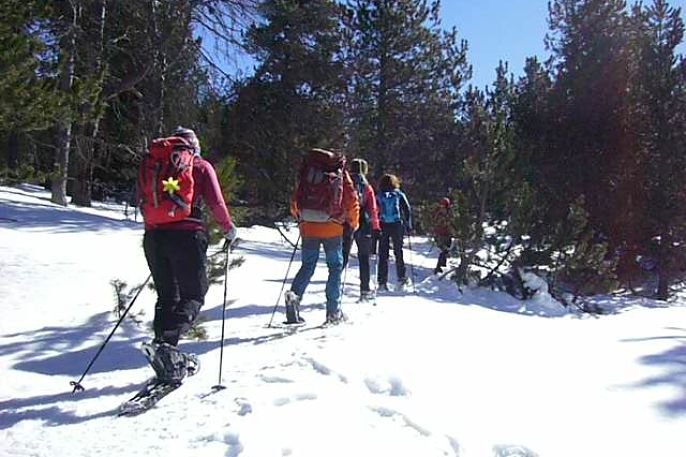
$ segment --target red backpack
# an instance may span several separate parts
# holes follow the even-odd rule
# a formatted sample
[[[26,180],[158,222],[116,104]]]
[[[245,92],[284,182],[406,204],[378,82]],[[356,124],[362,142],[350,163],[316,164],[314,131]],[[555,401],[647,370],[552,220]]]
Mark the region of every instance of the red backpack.
[[[345,218],[343,206],[343,186],[345,163],[345,157],[322,149],[312,149],[306,156],[300,169],[299,182],[296,194],[296,200],[301,220],[308,222],[322,222],[335,221],[342,222]]]
[[[140,206],[146,225],[156,225],[179,221],[190,216],[192,207],[194,182],[193,177],[193,166],[194,152],[193,147],[182,137],[167,137],[153,140],[146,155],[140,165],[138,181],[140,201]]]

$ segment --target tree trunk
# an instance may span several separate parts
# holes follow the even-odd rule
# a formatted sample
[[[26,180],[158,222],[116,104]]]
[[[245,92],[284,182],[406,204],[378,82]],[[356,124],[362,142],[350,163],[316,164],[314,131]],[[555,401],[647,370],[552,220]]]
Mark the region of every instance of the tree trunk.
[[[7,166],[9,171],[14,171],[15,173],[19,171],[21,161],[21,157],[17,132],[12,131],[8,134],[7,141]]]
[[[92,117],[86,126],[84,138],[79,147],[80,153],[77,158],[73,197],[72,202],[77,205],[88,207],[92,206],[93,175],[96,161],[99,157],[97,140],[99,133],[99,127],[105,111],[102,107],[105,103],[102,90],[98,98],[92,102],[87,102],[81,109],[88,117]],[[103,74],[105,45],[105,27],[107,15],[107,0],[100,0],[99,29],[98,33],[99,49],[93,69],[95,75],[100,75],[99,85],[105,85],[105,78]]]
[[[67,206],[67,192],[68,170],[72,123],[69,121],[60,121],[57,126],[56,141],[56,157],[52,179],[52,196],[51,201],[62,206]]]
[[[72,203],[79,206],[90,207],[92,202],[92,191],[93,165],[93,150],[94,146],[89,137],[85,137],[80,143],[78,147],[79,153],[76,157],[74,171],[74,185],[72,199]]]
[[[56,128],[56,154],[52,179],[52,194],[51,201],[62,206],[67,206],[67,187],[69,160],[72,136],[72,121],[68,117],[58,122]],[[78,14],[78,5],[70,3],[72,14],[72,22],[60,45],[60,80],[59,85],[61,91],[68,94],[72,90],[75,72],[75,65],[76,29]]]
[[[157,136],[162,136],[164,132],[164,126],[165,118],[164,114],[166,91],[166,77],[167,63],[166,52],[164,48],[164,38],[160,29],[160,22],[158,19],[160,12],[158,9],[160,5],[158,0],[152,0],[151,4],[153,17],[153,31],[155,38],[155,42],[157,46],[157,52],[155,56],[156,61],[155,66],[159,72],[159,96],[157,110],[158,110],[157,127],[156,125]]]
[[[672,274],[670,267],[672,253],[670,251],[673,245],[673,238],[667,234],[660,237],[658,249],[656,272],[658,281],[656,295],[657,300],[668,300],[670,293],[670,274]]]

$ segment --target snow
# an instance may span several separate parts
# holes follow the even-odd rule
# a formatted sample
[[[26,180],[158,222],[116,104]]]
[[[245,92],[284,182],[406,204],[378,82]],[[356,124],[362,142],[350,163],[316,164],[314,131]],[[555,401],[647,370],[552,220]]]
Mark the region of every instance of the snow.
[[[292,251],[275,230],[262,227],[241,227],[242,244],[233,252],[246,262],[229,273],[222,383],[227,388],[213,393],[212,386],[218,382],[224,284],[211,286],[202,315],[209,337],[206,341],[183,340],[181,347],[200,356],[202,370],[150,411],[138,417],[116,417],[117,408],[152,374],[138,348],[149,336],[155,293],[145,288],[131,309],[143,322],[124,321],[82,382],[86,390],[73,394],[70,382],[78,380],[116,322],[114,290],[110,282],[116,278],[136,287],[149,275],[141,247],[142,229],[117,203],[98,204],[92,209],[56,207],[42,188],[26,185],[0,188],[0,371],[0,456],[391,456],[542,456],[686,456],[686,308],[683,301],[667,304],[644,299],[598,297],[599,304],[610,313],[600,316],[569,313],[541,287],[534,298],[526,302],[486,289],[462,289],[430,274],[438,255],[427,240],[416,236],[406,254],[417,286],[408,293],[392,292],[378,298],[378,306],[356,303],[358,278],[355,258],[348,271],[344,310],[351,319],[348,324],[322,329],[326,269],[322,260],[302,305],[307,325],[294,333],[268,327]],[[280,305],[273,322],[284,320]],[[296,275],[298,255],[288,277]]]

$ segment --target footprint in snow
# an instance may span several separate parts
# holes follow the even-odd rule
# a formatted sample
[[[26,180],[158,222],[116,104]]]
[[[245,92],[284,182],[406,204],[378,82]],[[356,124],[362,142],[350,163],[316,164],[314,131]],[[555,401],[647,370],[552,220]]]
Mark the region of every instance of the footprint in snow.
[[[290,379],[278,376],[270,376],[262,374],[261,374],[257,376],[263,381],[267,383],[293,383],[294,381]]]
[[[244,449],[242,443],[241,443],[238,435],[234,433],[227,433],[224,438],[224,442],[230,446],[226,454],[227,457],[237,457],[242,453]]]
[[[430,431],[413,421],[406,415],[396,410],[390,408],[382,407],[370,407],[371,410],[378,414],[382,417],[391,419],[397,422],[399,422],[403,425],[411,428],[424,437],[428,437],[432,435]]]
[[[389,377],[388,379],[384,380],[370,378],[366,378],[364,381],[369,391],[374,394],[386,394],[392,396],[405,396],[409,395],[409,390],[405,387],[400,379],[395,377]]]
[[[347,384],[349,380],[345,376],[339,373],[335,373],[334,371],[323,364],[319,362],[312,358],[304,358],[304,361],[311,365],[314,370],[319,373],[326,376],[332,375],[336,375],[342,383]]]
[[[253,412],[252,406],[247,399],[238,397],[234,399],[234,401],[239,407],[239,411],[236,413],[240,416],[244,416]]]
[[[294,401],[316,400],[318,395],[311,393],[304,393],[302,394],[298,394],[292,397],[283,397],[275,399],[272,403],[276,406],[284,406]]]
[[[497,445],[493,447],[494,454],[492,455],[495,457],[538,457],[538,454],[523,446],[517,445]]]

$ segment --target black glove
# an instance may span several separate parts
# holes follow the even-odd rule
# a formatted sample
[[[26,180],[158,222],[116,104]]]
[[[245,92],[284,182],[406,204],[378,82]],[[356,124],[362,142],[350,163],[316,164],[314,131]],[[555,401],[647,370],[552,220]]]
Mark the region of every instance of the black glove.
[[[382,231],[379,229],[375,230],[372,230],[372,238],[375,240],[379,240],[381,237]]]

